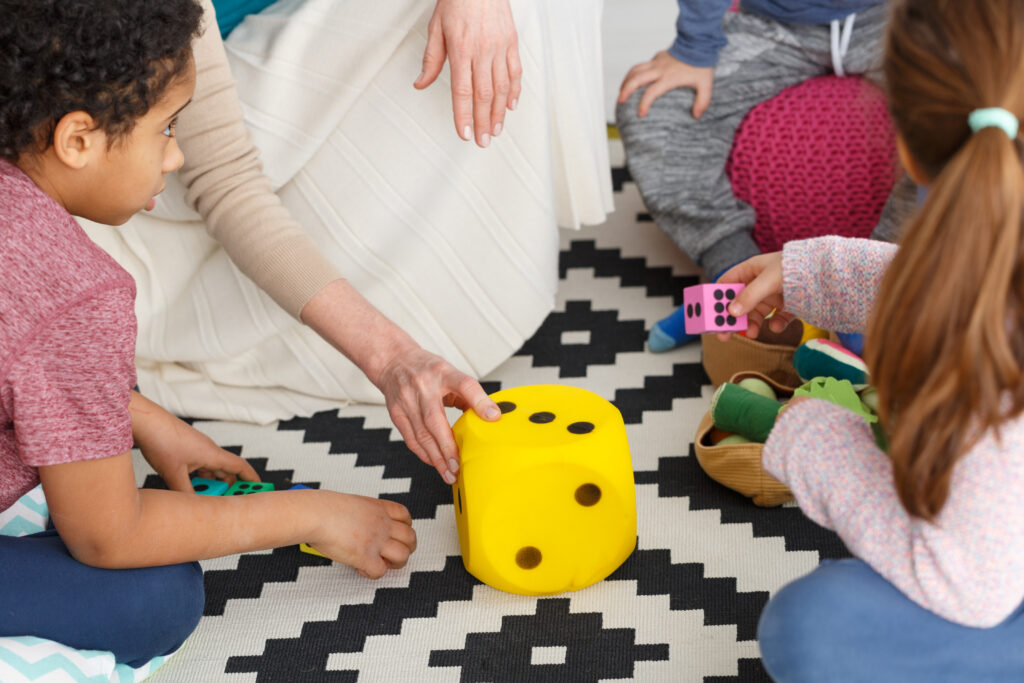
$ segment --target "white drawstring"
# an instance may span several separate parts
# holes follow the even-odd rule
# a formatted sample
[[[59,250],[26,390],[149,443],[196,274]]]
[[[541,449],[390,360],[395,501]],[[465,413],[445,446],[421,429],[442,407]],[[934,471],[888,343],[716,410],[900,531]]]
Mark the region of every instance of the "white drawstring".
[[[856,14],[851,14],[842,21],[842,27],[840,30],[840,19],[832,20],[830,25],[831,33],[831,51],[833,68],[836,75],[841,77],[846,75],[842,61],[848,50],[855,18]]]

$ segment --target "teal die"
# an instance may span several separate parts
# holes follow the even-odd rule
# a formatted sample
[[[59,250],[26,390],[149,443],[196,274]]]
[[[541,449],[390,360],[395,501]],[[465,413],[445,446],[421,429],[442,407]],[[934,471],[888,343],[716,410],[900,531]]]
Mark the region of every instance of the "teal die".
[[[227,491],[229,486],[226,482],[218,480],[213,480],[200,477],[192,477],[191,484],[195,492],[200,495],[221,496]]]

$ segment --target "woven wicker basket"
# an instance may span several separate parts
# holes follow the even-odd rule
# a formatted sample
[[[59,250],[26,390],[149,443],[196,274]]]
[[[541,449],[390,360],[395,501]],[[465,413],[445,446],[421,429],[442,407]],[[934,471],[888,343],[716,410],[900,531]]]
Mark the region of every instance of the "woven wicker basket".
[[[696,456],[700,467],[715,481],[750,498],[755,505],[762,507],[773,507],[794,499],[791,490],[767,473],[762,467],[761,458],[764,445],[760,443],[713,445],[708,439],[713,427],[710,411],[700,421],[694,440]],[[789,398],[794,390],[761,373],[752,371],[735,373],[728,381],[736,383],[747,377],[754,377],[764,380],[773,388],[780,399]]]

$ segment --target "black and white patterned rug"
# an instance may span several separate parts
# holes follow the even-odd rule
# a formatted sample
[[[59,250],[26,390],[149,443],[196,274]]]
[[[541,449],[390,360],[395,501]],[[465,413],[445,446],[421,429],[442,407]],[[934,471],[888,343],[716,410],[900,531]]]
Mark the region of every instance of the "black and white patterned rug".
[[[826,558],[846,555],[842,542],[805,518],[795,506],[763,510],[709,479],[697,465],[691,439],[709,403],[711,387],[700,363],[699,344],[656,355],[645,349],[646,330],[681,302],[681,287],[697,282],[695,269],[651,222],[612,142],[617,210],[604,225],[577,232],[562,231],[558,305],[530,341],[483,382],[489,391],[527,384],[564,383],[589,389],[612,401],[624,415],[634,464],[638,513],[638,548],[607,580],[576,592],[541,598],[505,594],[478,582],[462,567],[450,488],[406,449],[382,406],[357,406],[266,426],[200,421],[195,425],[218,443],[247,458],[265,480],[286,489],[295,483],[393,499],[410,508],[420,545],[407,567],[376,582],[293,547],[204,561],[207,596],[205,614],[192,638],[150,679],[157,683],[176,681],[386,682],[479,681],[511,682],[628,680],[719,683],[768,680],[759,660],[755,631],[759,614],[770,595]],[[157,481],[143,470],[148,486]]]

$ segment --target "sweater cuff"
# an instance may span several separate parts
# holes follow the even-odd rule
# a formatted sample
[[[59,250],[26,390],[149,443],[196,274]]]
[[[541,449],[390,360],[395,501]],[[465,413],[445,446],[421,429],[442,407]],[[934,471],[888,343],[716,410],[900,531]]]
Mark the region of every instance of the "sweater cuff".
[[[676,59],[691,66],[698,67],[713,67],[717,65],[718,59],[718,48],[713,48],[703,49],[694,46],[678,35],[668,50],[669,54]]]
[[[253,279],[257,284],[264,283],[263,287],[286,312],[301,322],[301,311],[314,296],[330,283],[342,277],[341,273],[316,247],[312,241],[291,242],[284,244],[279,248],[264,255],[257,271],[253,273]],[[278,286],[264,286],[268,283],[288,283],[288,287]]]
[[[810,240],[795,240],[784,243],[782,251],[783,293],[786,309],[801,319],[811,318],[810,304],[813,299],[814,285],[817,275],[813,271],[816,264],[814,246]],[[819,243],[818,248],[822,249]]]

